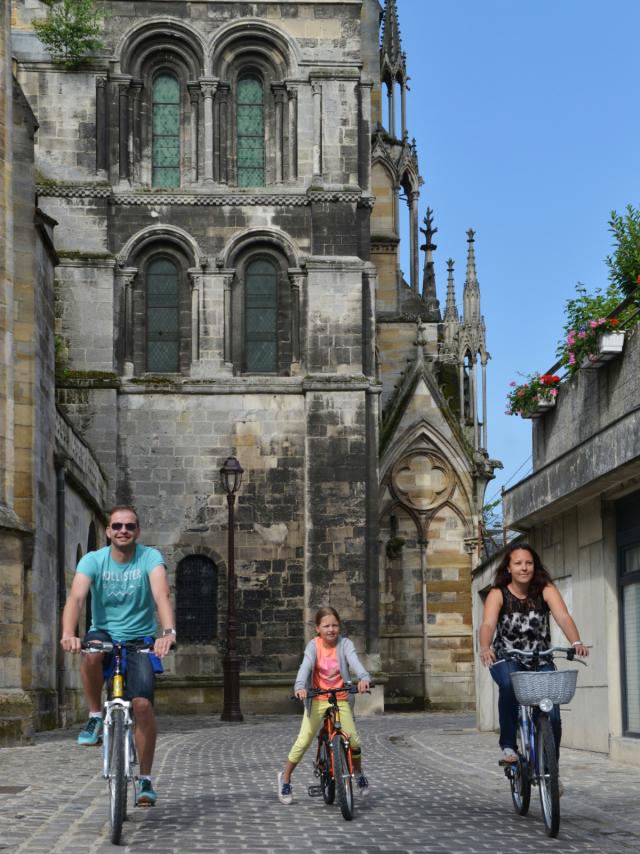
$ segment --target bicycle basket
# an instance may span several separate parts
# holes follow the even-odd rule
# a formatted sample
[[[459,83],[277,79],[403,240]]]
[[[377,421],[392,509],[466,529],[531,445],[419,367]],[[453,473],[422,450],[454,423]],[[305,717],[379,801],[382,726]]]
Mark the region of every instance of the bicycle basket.
[[[546,697],[555,704],[569,703],[575,694],[578,670],[563,670],[561,671],[545,671],[541,672],[523,671],[511,673],[511,680],[517,700],[522,705],[537,705]]]

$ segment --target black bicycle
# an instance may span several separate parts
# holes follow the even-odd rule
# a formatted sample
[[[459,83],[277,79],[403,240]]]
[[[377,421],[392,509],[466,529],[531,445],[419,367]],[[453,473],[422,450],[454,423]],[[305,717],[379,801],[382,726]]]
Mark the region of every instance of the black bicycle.
[[[560,823],[560,795],[557,754],[550,714],[554,705],[570,702],[576,690],[578,670],[540,671],[541,666],[553,661],[554,654],[560,654],[570,661],[575,661],[575,648],[554,648],[537,652],[528,652],[512,650],[504,657],[517,661],[523,669],[510,675],[519,708],[519,721],[517,737],[517,761],[499,760],[510,783],[512,800],[516,812],[523,817],[529,811],[532,784],[538,787],[542,813],[547,833],[551,838],[558,835]]]

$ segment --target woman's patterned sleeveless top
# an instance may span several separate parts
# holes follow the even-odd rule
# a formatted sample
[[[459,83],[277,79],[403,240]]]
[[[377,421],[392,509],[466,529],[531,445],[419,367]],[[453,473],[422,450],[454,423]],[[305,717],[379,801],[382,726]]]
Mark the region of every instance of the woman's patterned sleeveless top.
[[[521,600],[514,596],[506,587],[499,587],[503,596],[503,602],[499,615],[493,647],[498,660],[504,657],[504,653],[512,649],[533,652],[547,649],[551,646],[549,616],[549,608],[541,593],[537,597]]]

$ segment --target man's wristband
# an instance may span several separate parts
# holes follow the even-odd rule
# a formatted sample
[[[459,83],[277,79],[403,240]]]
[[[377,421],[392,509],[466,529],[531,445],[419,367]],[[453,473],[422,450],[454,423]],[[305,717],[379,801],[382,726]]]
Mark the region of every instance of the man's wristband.
[[[176,629],[174,628],[166,628],[164,629],[163,630],[163,637],[170,636],[176,637]]]
[[[579,640],[572,643],[572,647],[582,646],[583,644],[584,643],[580,640]]]

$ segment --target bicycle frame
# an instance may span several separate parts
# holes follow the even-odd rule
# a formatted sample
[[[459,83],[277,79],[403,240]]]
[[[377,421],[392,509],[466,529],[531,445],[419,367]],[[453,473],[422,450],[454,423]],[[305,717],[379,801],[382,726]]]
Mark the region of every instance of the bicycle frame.
[[[330,707],[324,712],[323,724],[318,735],[317,753],[315,767],[319,766],[323,743],[327,744],[331,777],[335,778],[335,772],[333,751],[331,747],[333,739],[336,733],[340,733],[345,744],[347,756],[349,774],[353,776],[353,763],[350,736],[342,727],[340,719],[340,711],[336,697],[334,695],[329,697]]]

